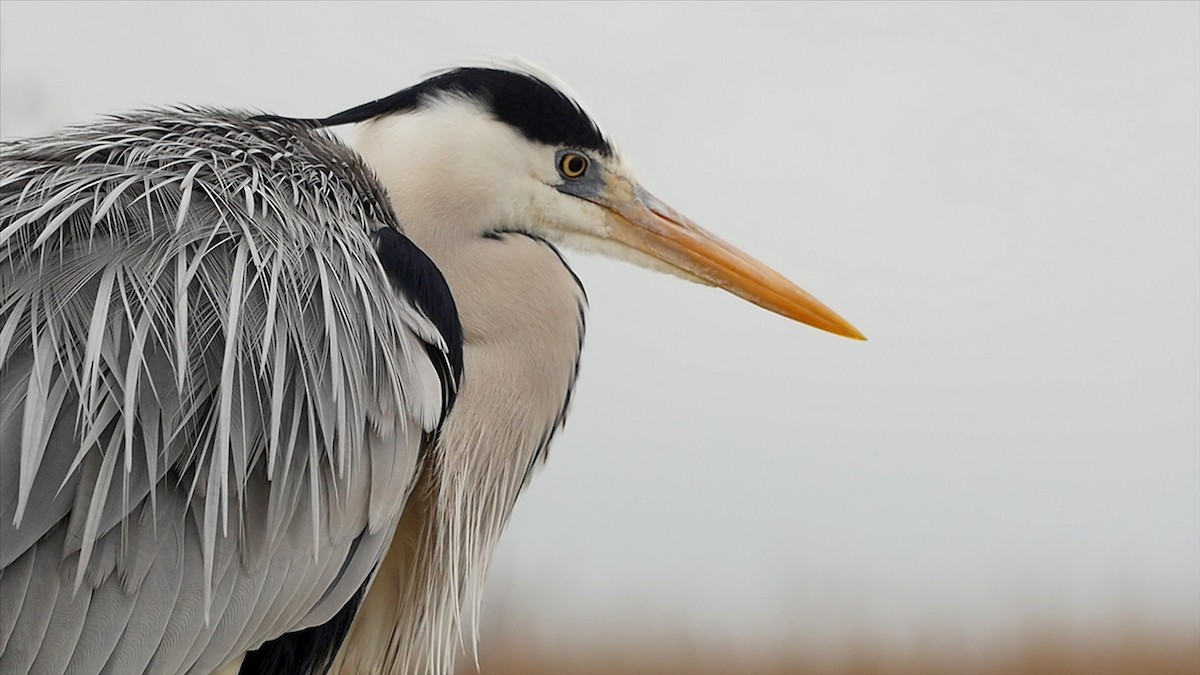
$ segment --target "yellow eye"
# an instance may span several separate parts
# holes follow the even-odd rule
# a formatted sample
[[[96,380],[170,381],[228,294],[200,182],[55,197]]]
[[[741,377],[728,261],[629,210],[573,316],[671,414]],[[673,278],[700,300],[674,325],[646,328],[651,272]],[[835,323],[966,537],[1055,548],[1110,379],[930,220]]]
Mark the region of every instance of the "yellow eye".
[[[559,166],[559,171],[565,178],[574,179],[581,177],[586,171],[588,167],[588,158],[580,153],[568,152],[561,155]]]

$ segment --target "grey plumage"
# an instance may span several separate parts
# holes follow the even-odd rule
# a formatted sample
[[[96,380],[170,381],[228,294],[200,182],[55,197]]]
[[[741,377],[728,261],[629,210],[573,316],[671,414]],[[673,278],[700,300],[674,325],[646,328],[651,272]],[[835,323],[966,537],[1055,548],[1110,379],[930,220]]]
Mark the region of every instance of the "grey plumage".
[[[208,672],[286,631],[323,623],[360,589],[386,550],[416,471],[418,451],[444,415],[445,363],[448,345],[428,317],[393,290],[373,250],[372,232],[398,226],[386,198],[357,155],[323,132],[220,110],[180,109],[123,116],[49,137],[0,145],[0,568],[0,671]]]

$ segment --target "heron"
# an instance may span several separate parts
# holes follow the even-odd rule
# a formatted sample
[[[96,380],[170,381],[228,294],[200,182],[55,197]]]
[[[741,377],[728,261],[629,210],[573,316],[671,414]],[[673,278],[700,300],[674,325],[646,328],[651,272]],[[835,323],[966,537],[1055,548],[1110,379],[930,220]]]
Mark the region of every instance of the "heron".
[[[773,312],[841,336],[864,339],[852,325],[780,274],[695,224],[644,189],[621,153],[565,86],[543,72],[520,66],[468,66],[443,71],[396,93],[321,119],[185,106],[139,110],[0,147],[0,671],[50,673],[366,673],[449,672],[491,556],[517,498],[566,418],[579,368],[588,302],[560,247],[592,251],[732,293]]]

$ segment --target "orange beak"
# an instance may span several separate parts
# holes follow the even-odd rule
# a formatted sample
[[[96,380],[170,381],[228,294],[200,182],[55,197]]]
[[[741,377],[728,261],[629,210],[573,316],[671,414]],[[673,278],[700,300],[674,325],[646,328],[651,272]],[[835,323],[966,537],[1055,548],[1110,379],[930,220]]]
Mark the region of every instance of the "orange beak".
[[[722,288],[765,309],[825,331],[857,340],[866,340],[865,336],[847,321],[814,297],[766,265],[703,229],[638,186],[616,175],[608,174],[603,194],[591,200],[610,212],[611,239],[652,257],[672,268],[703,283]]]

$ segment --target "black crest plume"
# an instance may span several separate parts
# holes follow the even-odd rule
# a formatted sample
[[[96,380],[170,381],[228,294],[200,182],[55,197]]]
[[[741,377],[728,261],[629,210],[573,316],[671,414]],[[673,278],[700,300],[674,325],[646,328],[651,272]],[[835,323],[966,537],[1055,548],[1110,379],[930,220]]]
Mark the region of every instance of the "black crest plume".
[[[613,153],[612,147],[593,120],[566,94],[534,75],[522,72],[490,68],[464,67],[445,72],[389,96],[372,101],[322,119],[298,120],[325,127],[354,123],[420,109],[441,96],[456,95],[469,97],[484,105],[498,120],[511,126],[529,140],[556,146],[567,146],[591,150],[609,156]]]

